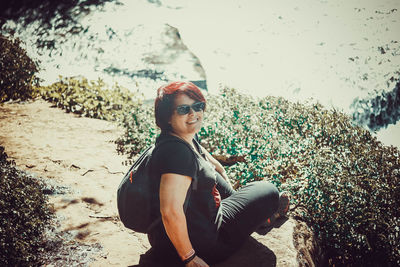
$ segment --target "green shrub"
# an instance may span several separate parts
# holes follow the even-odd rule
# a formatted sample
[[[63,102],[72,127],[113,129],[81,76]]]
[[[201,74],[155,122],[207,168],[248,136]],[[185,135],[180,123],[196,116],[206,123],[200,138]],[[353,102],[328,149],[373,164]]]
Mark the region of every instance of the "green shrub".
[[[319,103],[308,102],[303,104],[290,102],[282,98],[268,97],[257,99],[239,93],[233,89],[225,88],[219,96],[208,96],[208,103],[203,126],[199,134],[202,145],[224,164],[230,177],[242,185],[255,180],[265,179],[273,183],[282,190],[289,190],[293,196],[292,202],[296,208],[291,213],[311,226],[319,241],[327,263],[340,265],[344,264],[363,265],[377,264],[376,260],[387,265],[400,264],[400,184],[400,163],[398,148],[384,146],[370,135],[368,131],[352,124],[350,117],[335,110],[326,110]],[[125,120],[125,135],[120,138],[119,150],[132,158],[154,140],[156,133],[153,111],[149,107],[133,116],[127,116]]]
[[[144,103],[142,94],[132,92],[127,89],[115,84],[112,89],[107,88],[107,85],[100,79],[96,81],[89,81],[83,77],[75,77],[63,78],[61,76],[59,81],[48,86],[37,87],[36,91],[44,99],[53,103],[58,107],[65,109],[67,112],[71,112],[88,117],[102,119],[112,121],[117,121],[124,126],[126,130],[125,134],[116,140],[117,148],[118,153],[128,154],[130,159],[134,158],[142,149],[154,142],[156,136],[158,132],[155,127],[153,106]],[[133,160],[129,160],[124,164],[129,164]]]
[[[72,112],[78,114],[88,117],[114,121],[121,121],[127,113],[141,105],[143,97],[137,93],[134,93],[123,87],[116,84],[110,89],[107,86],[101,79],[94,81],[89,81],[85,78],[81,77],[74,77],[64,78],[60,77],[60,81],[54,83],[49,86],[36,87],[36,89],[41,96],[45,99],[56,104],[56,106],[64,109],[68,112]]]
[[[155,139],[159,133],[159,131],[156,126],[154,116],[154,106],[152,105],[145,104],[131,109],[124,117],[122,121],[122,125],[125,129],[124,135],[118,138],[115,142],[117,145],[117,149],[118,153],[127,155],[128,159],[124,164],[132,164],[135,158],[141,152],[147,147],[155,142]]]
[[[234,90],[225,88],[220,96],[214,96],[208,100],[208,109],[205,115],[204,124],[199,134],[202,141],[203,146],[222,162],[229,166],[228,170],[242,185],[254,180],[267,178],[278,186],[285,184],[290,175],[295,175],[299,169],[297,158],[307,150],[309,145],[307,142],[302,142],[301,138],[305,134],[303,129],[306,119],[302,110],[303,105],[290,103],[282,98],[270,97],[258,100],[246,95],[242,95]],[[286,116],[287,112],[292,113],[291,117]]]
[[[257,100],[230,89],[224,89],[222,95],[210,99],[203,129],[200,133],[203,145],[218,158],[230,164],[231,160],[238,162],[228,168],[228,173],[239,180],[241,184],[264,178],[272,182],[282,189],[289,190],[294,197],[293,203],[298,207],[293,215],[297,216],[308,223],[315,232],[332,263],[343,264],[369,264],[377,259],[388,264],[398,264],[400,260],[400,210],[400,180],[399,176],[400,166],[399,152],[397,148],[384,146],[374,138],[365,129],[352,125],[350,117],[334,110],[327,110],[318,104],[307,104],[291,103],[281,98],[269,97]]]
[[[35,179],[23,172],[16,169],[14,161],[8,161],[6,153],[4,153],[4,148],[0,146],[0,243],[0,266],[26,266],[39,265],[39,256],[38,254],[41,250],[43,232],[51,217],[50,211],[46,197],[42,191],[44,187]]]
[[[33,94],[33,84],[37,84],[34,74],[38,71],[36,63],[27,56],[26,52],[20,45],[21,42],[18,38],[6,37],[0,34],[0,103],[9,100],[25,100],[31,98]]]

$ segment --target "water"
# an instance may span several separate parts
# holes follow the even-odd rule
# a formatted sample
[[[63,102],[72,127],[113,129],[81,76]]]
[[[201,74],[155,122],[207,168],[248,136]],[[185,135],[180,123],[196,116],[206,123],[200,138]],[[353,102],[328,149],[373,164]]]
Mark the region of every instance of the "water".
[[[396,0],[379,1],[375,0],[360,1],[352,0],[323,1],[307,0],[300,3],[287,0],[278,1],[252,0],[223,0],[219,1],[171,0],[165,1],[125,0],[123,6],[107,5],[104,12],[93,12],[82,20],[82,25],[89,30],[83,35],[71,36],[50,56],[45,54],[40,58],[45,69],[40,74],[46,84],[56,81],[59,75],[67,76],[82,75],[92,79],[102,78],[111,83],[115,81],[133,90],[141,90],[148,97],[154,97],[154,90],[169,79],[207,80],[208,90],[212,93],[217,93],[220,86],[228,85],[255,96],[275,95],[284,97],[292,101],[302,101],[311,97],[316,99],[328,108],[333,107],[349,114],[353,112],[351,105],[355,98],[372,98],[379,92],[393,90],[395,83],[390,78],[400,78],[400,46],[400,2]],[[193,58],[187,53],[178,56],[166,65],[143,59],[157,50],[157,60],[165,53],[163,36],[166,24],[178,29],[183,42],[200,61],[202,72],[193,68]],[[378,138],[388,144],[400,145],[400,123],[379,131]],[[130,75],[117,75],[103,70],[111,68],[127,73],[150,69],[162,71],[164,79],[151,79]],[[25,36],[34,35],[33,30],[25,29]],[[32,46],[32,55],[37,53]]]

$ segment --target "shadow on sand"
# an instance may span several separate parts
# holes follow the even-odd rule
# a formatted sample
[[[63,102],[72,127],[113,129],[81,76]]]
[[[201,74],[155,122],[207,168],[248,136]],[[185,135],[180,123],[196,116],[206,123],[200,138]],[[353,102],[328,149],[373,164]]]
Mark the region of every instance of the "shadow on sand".
[[[226,260],[220,263],[212,265],[212,267],[245,267],[249,266],[266,267],[275,267],[277,263],[277,258],[273,251],[271,250],[265,245],[252,236],[251,235],[244,245],[234,254]],[[278,219],[275,223],[273,227],[268,227],[264,229],[260,229],[260,234],[264,236],[270,232],[274,228],[278,228],[282,226],[288,219],[287,217],[283,217]],[[174,267],[167,265],[162,266],[159,264],[147,264],[140,264],[128,266],[129,267]]]
[[[250,237],[240,250],[223,262],[212,266],[215,267],[239,267],[250,266],[267,267],[271,267],[276,266],[277,259],[275,253],[267,247],[252,237]]]
[[[223,262],[211,266],[214,267],[243,267],[247,266],[268,267],[275,267],[277,262],[276,255],[267,247],[252,237],[249,238],[242,248],[229,258]],[[128,266],[131,267],[168,267],[168,265],[161,266],[158,264],[140,264]]]

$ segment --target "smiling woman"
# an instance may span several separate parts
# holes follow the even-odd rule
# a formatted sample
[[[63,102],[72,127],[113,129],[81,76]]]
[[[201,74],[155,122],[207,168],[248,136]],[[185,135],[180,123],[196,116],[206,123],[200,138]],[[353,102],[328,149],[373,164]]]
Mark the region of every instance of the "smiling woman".
[[[171,126],[173,134],[182,137],[187,141],[190,142],[191,135],[195,134],[201,129],[203,117],[203,113],[205,106],[204,102],[197,102],[186,95],[180,94],[175,98],[176,111],[172,115],[169,122]]]
[[[201,108],[203,112],[206,107],[206,100],[197,86],[190,82],[174,82],[167,85],[160,87],[157,92],[157,97],[155,101],[155,117],[157,126],[164,132],[168,132],[172,130],[171,121],[174,114],[176,119],[180,117],[177,115],[184,115],[191,112],[184,106],[195,102],[199,102],[203,103]],[[195,106],[192,110],[196,109]],[[175,114],[175,110],[177,111]]]
[[[270,183],[261,181],[250,183],[236,191],[232,188],[223,166],[208,153],[199,143],[196,135],[202,127],[203,117],[206,107],[206,101],[200,90],[191,82],[174,82],[158,88],[155,104],[155,116],[157,126],[161,128],[161,133],[156,142],[157,149],[154,149],[151,161],[151,179],[154,195],[151,214],[152,220],[160,222],[147,231],[152,248],[141,258],[141,265],[152,261],[157,266],[206,266],[224,260],[237,250],[247,239],[250,234],[261,227],[270,226],[277,217],[285,215],[289,205],[289,194],[279,194],[275,186]]]

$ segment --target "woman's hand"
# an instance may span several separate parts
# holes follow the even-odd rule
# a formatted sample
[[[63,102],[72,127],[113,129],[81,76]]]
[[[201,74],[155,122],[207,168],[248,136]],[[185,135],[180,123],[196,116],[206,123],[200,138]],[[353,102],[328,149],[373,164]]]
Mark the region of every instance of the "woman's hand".
[[[203,261],[200,257],[196,256],[194,256],[196,257],[184,266],[189,267],[209,267],[209,265]]]

